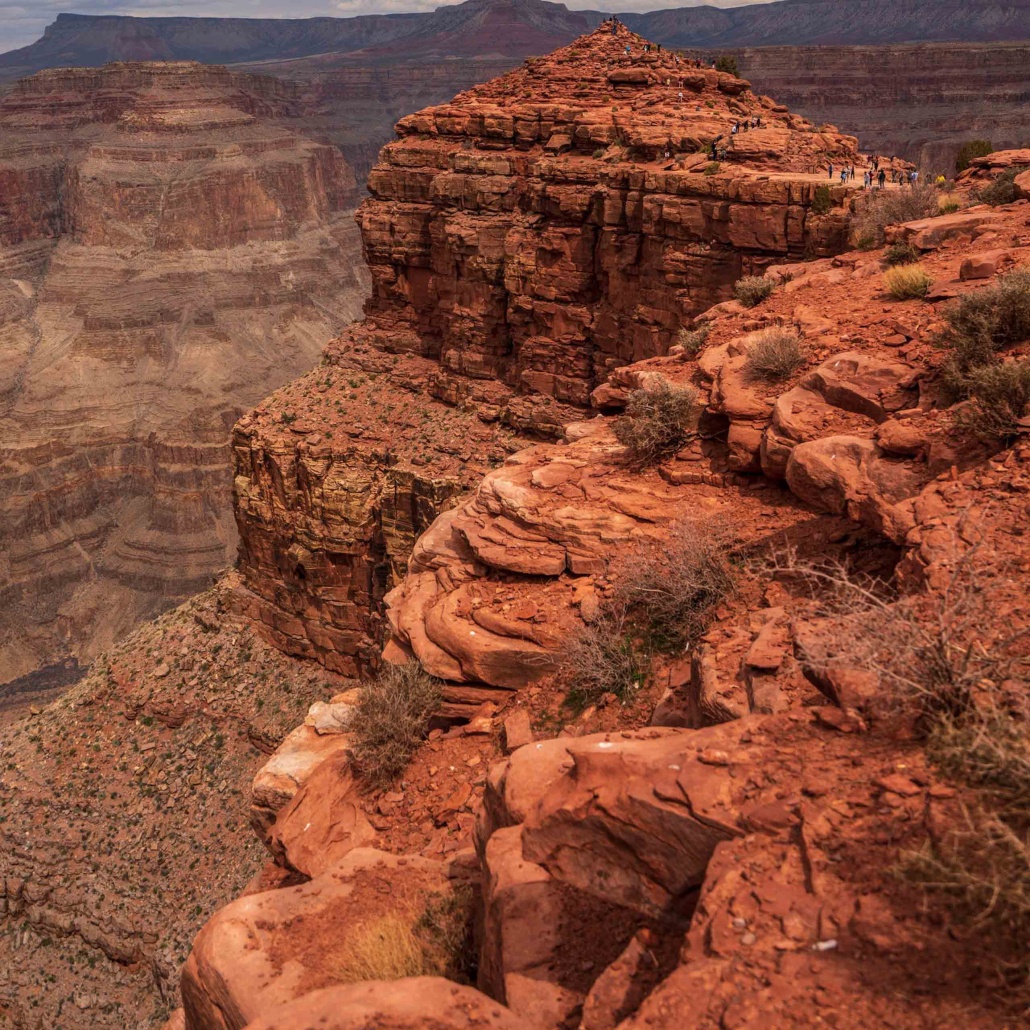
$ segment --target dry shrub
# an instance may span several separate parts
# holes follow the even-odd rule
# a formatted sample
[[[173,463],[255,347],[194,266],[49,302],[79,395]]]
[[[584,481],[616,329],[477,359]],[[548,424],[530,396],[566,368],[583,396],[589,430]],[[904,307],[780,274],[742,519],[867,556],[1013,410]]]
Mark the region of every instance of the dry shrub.
[[[912,264],[918,261],[920,256],[919,250],[909,243],[896,242],[885,248],[883,259],[886,264],[891,267],[899,265]]]
[[[753,382],[778,383],[787,379],[807,363],[807,354],[799,334],[789,327],[774,326],[751,334],[748,340],[744,370],[746,378]]]
[[[905,264],[890,268],[883,276],[884,287],[891,297],[897,300],[920,299],[925,297],[933,281],[923,268],[917,264]]]
[[[939,196],[938,205],[939,214],[944,215],[954,213],[960,210],[962,206],[962,201],[960,196],[955,193],[943,193]]]
[[[771,295],[775,287],[775,282],[762,276],[745,276],[736,282],[734,289],[734,296],[744,307],[752,308]]]
[[[983,442],[991,445],[1008,443],[1021,432],[1020,421],[1030,414],[1030,359],[977,366],[961,378],[962,391],[970,401],[956,415],[956,425],[964,429]]]
[[[875,190],[857,202],[851,222],[851,238],[855,246],[865,249],[881,246],[885,241],[885,230],[889,226],[937,215],[939,210],[939,192],[930,184],[918,184],[890,190]]]
[[[1021,268],[999,277],[994,285],[962,295],[945,312],[947,327],[943,342],[950,348],[953,365],[958,372],[965,373],[975,366],[993,363],[998,351],[1030,338],[1030,269]]]
[[[1013,203],[1021,198],[1021,194],[1014,181],[1017,175],[1028,169],[1024,167],[1015,167],[1007,170],[998,176],[987,186],[979,190],[976,196],[978,201],[993,206],[999,206]]]
[[[434,894],[428,900],[415,925],[416,932],[423,943],[424,952],[434,973],[460,983],[474,984],[476,980],[478,954],[475,944],[475,918],[476,892],[470,884],[462,884],[447,892]]]
[[[710,334],[711,328],[711,322],[701,322],[693,329],[682,328],[678,335],[677,342],[688,356],[695,357],[704,347]]]
[[[734,580],[729,563],[726,532],[720,523],[707,520],[675,523],[671,526],[667,539],[644,553],[626,561],[614,574],[617,601],[647,628],[651,644],[660,650],[677,649],[694,640],[707,628],[713,610],[733,592]]]
[[[606,605],[594,622],[587,625],[571,638],[566,649],[560,673],[568,688],[566,703],[574,711],[581,711],[591,705],[600,704],[607,694],[625,702],[644,684],[651,658],[637,640],[625,609],[620,605]]]
[[[418,663],[413,662],[403,666],[385,666],[376,679],[364,685],[350,728],[354,735],[354,752],[361,778],[370,789],[383,789],[390,785],[407,766],[412,755],[423,740],[431,717],[441,700],[440,682],[427,674]]]
[[[678,387],[663,381],[648,389],[635,390],[629,395],[625,413],[613,422],[613,432],[617,440],[628,449],[630,460],[637,465],[648,465],[660,462],[681,448],[695,428],[699,411],[698,393],[690,386]]]
[[[956,559],[946,583],[933,594],[893,599],[887,584],[858,578],[841,565],[801,565],[789,557],[778,563],[778,574],[794,576],[811,587],[812,596],[823,599],[828,631],[808,640],[803,661],[816,678],[840,667],[870,671],[878,680],[882,697],[870,706],[872,712],[908,714],[922,733],[929,759],[948,777],[966,784],[975,791],[976,803],[965,811],[967,825],[932,841],[922,852],[905,856],[901,872],[946,901],[954,915],[989,933],[991,948],[1014,955],[1013,974],[1027,982],[1026,941],[1030,923],[1030,699],[1028,630],[999,617],[986,585],[1019,572],[991,561],[978,544]],[[958,526],[956,543],[970,527]]]

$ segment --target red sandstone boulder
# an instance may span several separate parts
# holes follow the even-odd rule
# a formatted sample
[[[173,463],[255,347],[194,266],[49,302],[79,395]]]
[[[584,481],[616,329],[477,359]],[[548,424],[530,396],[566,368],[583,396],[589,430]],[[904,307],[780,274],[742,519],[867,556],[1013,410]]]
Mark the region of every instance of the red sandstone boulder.
[[[188,1030],[239,1030],[264,1013],[319,989],[339,984],[351,960],[348,942],[373,932],[383,918],[395,918],[410,927],[416,922],[429,897],[446,895],[450,887],[440,864],[418,857],[400,857],[365,848],[350,851],[338,865],[306,884],[242,897],[217,913],[198,935],[182,975],[181,988]]]
[[[314,991],[295,1001],[273,1009],[248,1024],[246,1030],[391,1030],[487,1030],[531,1030],[535,1025],[522,1020],[501,1005],[472,988],[437,977],[418,977],[389,981],[368,981]]]

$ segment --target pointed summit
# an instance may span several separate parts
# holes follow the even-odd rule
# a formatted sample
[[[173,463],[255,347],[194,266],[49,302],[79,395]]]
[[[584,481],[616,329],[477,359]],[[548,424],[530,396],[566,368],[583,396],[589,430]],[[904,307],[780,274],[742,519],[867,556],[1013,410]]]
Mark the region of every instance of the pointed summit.
[[[858,158],[856,141],[827,126],[819,128],[766,97],[755,94],[747,81],[704,65],[687,52],[667,50],[611,20],[546,56],[527,60],[523,67],[456,96],[453,101],[401,119],[396,128],[401,135],[420,134],[496,139],[507,135],[522,150],[535,145],[549,152],[592,153],[619,143],[622,149],[604,154],[605,164],[628,160],[638,164],[672,160],[676,168],[688,169],[711,158],[756,170],[814,174],[829,164],[854,163]]]

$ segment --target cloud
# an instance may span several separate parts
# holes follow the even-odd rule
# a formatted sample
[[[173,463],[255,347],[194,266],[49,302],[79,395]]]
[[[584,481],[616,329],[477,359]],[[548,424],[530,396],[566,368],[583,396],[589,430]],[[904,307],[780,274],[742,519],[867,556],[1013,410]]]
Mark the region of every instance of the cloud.
[[[0,52],[28,45],[41,37],[45,28],[62,12],[101,15],[170,16],[272,17],[355,16],[365,14],[429,11],[461,0],[76,0],[0,0]],[[644,11],[676,6],[692,6],[700,2],[710,2],[717,6],[736,6],[756,0],[696,0],[687,4],[652,0],[567,0],[569,8],[626,11]]]

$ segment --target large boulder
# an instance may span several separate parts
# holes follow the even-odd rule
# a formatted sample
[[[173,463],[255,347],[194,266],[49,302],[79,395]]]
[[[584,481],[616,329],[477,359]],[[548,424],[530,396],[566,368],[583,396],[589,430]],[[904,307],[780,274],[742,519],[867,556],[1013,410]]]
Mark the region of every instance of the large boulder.
[[[389,981],[368,981],[314,991],[290,1003],[275,1008],[247,1024],[247,1030],[394,1030],[532,1030],[533,1025],[522,1020],[498,1003],[472,988],[437,977],[418,977]]]

